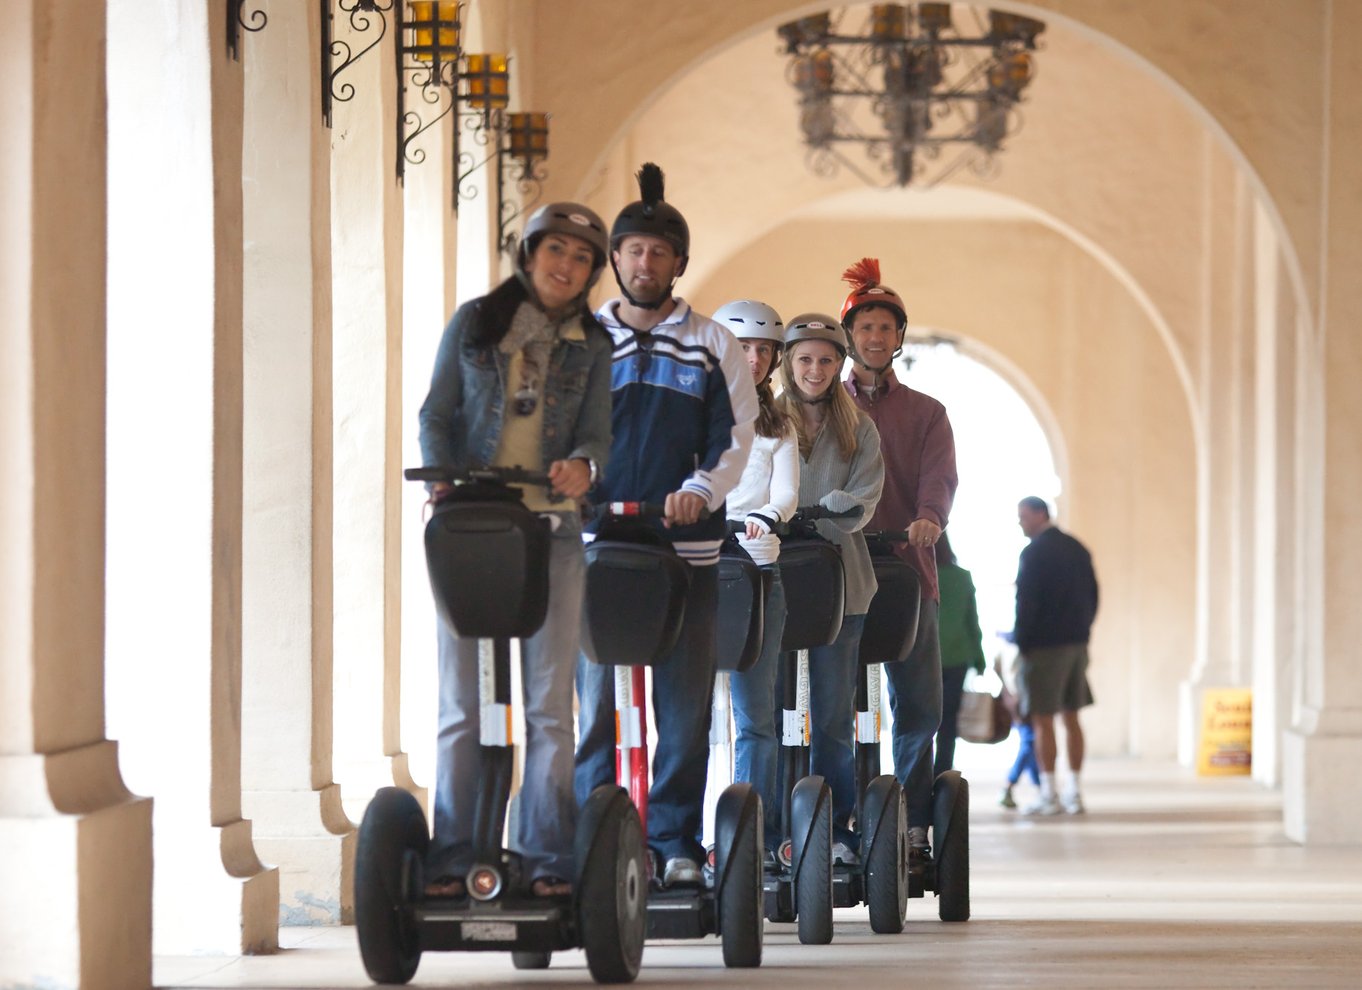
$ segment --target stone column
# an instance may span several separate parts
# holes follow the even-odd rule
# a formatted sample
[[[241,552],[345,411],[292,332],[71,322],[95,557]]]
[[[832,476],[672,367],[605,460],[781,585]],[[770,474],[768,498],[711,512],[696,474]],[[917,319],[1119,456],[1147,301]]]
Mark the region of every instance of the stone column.
[[[402,198],[397,176],[395,26],[389,13],[381,42],[347,67],[337,81],[342,93],[351,97],[334,104],[332,140],[333,345],[334,451],[336,774],[344,788],[347,811],[358,817],[376,787],[392,783],[422,793],[409,774],[400,731],[401,467]],[[370,44],[384,22],[380,13],[345,15],[336,10],[333,36],[356,54]]]
[[[1292,723],[1292,681],[1301,664],[1298,633],[1303,619],[1296,604],[1302,546],[1297,514],[1300,501],[1296,491],[1298,446],[1294,435],[1298,341],[1308,338],[1285,271],[1278,234],[1261,204],[1255,213],[1255,330],[1254,429],[1255,433],[1254,484],[1251,507],[1253,555],[1253,777],[1262,784],[1273,787],[1281,785],[1281,743],[1283,730]]]
[[[1189,678],[1180,685],[1178,759],[1185,766],[1194,765],[1199,751],[1204,699],[1208,690],[1245,684],[1249,669],[1251,623],[1244,607],[1251,590],[1251,542],[1243,538],[1252,504],[1244,495],[1251,491],[1252,335],[1246,303],[1252,276],[1252,213],[1248,194],[1235,165],[1208,139],[1204,142],[1202,184],[1204,203],[1201,288],[1203,320],[1197,382],[1199,428],[1197,494],[1198,514],[1197,641]]]
[[[423,164],[408,166],[403,187],[403,266],[402,397],[401,422],[403,467],[421,464],[418,414],[429,388],[435,355],[445,325],[456,307],[457,218],[454,200],[452,115],[425,133],[419,141],[427,156]],[[437,619],[430,590],[423,550],[425,488],[409,483],[401,490],[401,645],[402,667],[401,698],[403,739],[416,741],[410,746],[411,770],[417,780],[433,780],[438,678],[435,660]],[[467,211],[485,210],[485,197],[461,205]],[[414,90],[408,90],[408,101],[421,99]]]
[[[1313,382],[1323,381],[1323,393],[1302,389],[1303,428],[1300,432],[1308,460],[1302,488],[1309,496],[1300,515],[1307,577],[1292,605],[1305,612],[1304,665],[1299,687],[1297,720],[1283,739],[1284,814],[1287,835],[1300,842],[1358,844],[1362,839],[1362,779],[1355,770],[1362,758],[1362,623],[1362,572],[1357,565],[1362,554],[1362,460],[1357,437],[1362,418],[1362,392],[1356,384],[1362,372],[1362,292],[1356,276],[1362,268],[1362,205],[1356,192],[1362,185],[1362,104],[1354,97],[1362,81],[1362,6],[1333,2],[1327,9],[1325,169],[1319,184],[1325,226],[1322,287],[1317,309],[1321,334],[1307,339],[1303,359]]]
[[[155,796],[155,940],[159,952],[268,952],[277,948],[278,875],[260,864],[241,805],[242,298],[242,71],[228,54],[221,5],[196,0],[150,5],[133,0],[113,0],[109,6],[110,222],[107,626],[111,728],[126,742],[128,781]]]
[[[256,849],[280,870],[280,922],[287,925],[352,922],[355,829],[342,810],[340,788],[332,781],[332,583],[330,135],[320,112],[320,9],[312,3],[271,7],[266,29],[242,39],[245,86],[243,177],[245,252],[244,308],[243,643],[243,810],[254,824]]]
[[[8,6],[0,46],[0,257],[0,536],[6,549],[0,556],[0,851],[0,986],[143,988],[151,984],[151,801],[131,795],[120,777],[118,746],[105,738],[104,691],[105,238],[106,220],[105,21],[103,7],[76,0],[25,0]]]

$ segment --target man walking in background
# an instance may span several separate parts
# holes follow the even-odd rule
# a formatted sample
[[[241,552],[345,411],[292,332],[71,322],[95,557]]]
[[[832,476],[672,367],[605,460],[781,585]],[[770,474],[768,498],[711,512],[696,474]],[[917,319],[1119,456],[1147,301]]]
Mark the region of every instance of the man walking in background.
[[[1084,813],[1079,775],[1084,757],[1084,739],[1078,716],[1079,709],[1094,703],[1086,675],[1090,629],[1098,607],[1098,588],[1089,552],[1078,540],[1054,526],[1045,500],[1029,495],[1018,504],[1018,524],[1031,543],[1021,552],[1017,579],[1014,640],[1020,654],[1018,673],[1021,714],[1033,720],[1040,775],[1040,798],[1024,810],[1029,814]],[[1057,795],[1054,778],[1057,753],[1054,715],[1061,715],[1066,735],[1066,754],[1071,776],[1061,800]]]

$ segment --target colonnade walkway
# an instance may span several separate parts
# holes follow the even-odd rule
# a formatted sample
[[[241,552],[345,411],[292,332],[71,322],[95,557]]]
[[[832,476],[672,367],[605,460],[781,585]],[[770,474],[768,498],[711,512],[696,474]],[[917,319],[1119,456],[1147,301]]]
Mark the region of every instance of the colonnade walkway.
[[[998,808],[997,754],[966,746],[960,762],[972,780],[973,919],[966,924],[943,925],[931,900],[910,901],[906,932],[894,937],[872,935],[864,909],[837,911],[832,946],[801,946],[792,925],[767,925],[763,966],[758,970],[724,970],[717,940],[648,945],[638,987],[683,987],[876,988],[1153,987],[1362,987],[1362,848],[1301,847],[1284,838],[1280,796],[1243,778],[1200,779],[1173,764],[1107,760],[1091,762],[1085,774],[1087,816],[1028,819]],[[228,988],[335,988],[368,986],[351,928],[284,928],[280,954],[267,957],[156,957],[155,978],[159,987]],[[556,955],[549,971],[518,973],[504,954],[426,954],[412,985],[428,987],[592,986],[581,952]]]

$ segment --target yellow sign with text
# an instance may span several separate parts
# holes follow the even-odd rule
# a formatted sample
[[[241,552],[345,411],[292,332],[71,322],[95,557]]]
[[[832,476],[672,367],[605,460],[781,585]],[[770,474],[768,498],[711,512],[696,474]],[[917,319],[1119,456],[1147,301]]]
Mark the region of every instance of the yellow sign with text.
[[[1252,693],[1250,689],[1237,688],[1233,689],[1213,689],[1205,691],[1197,771],[1199,775],[1246,775],[1251,772],[1252,756]]]

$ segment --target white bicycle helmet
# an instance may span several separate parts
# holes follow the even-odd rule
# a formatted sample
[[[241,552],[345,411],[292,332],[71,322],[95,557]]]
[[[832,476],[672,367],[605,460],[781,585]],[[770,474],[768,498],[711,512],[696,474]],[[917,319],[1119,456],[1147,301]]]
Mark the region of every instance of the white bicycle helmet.
[[[758,339],[769,340],[776,344],[778,353],[784,341],[784,326],[778,313],[770,306],[760,301],[748,300],[737,300],[722,305],[713,315],[713,320],[727,327],[739,339]]]

